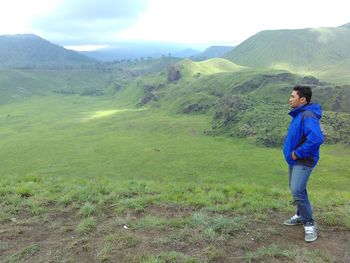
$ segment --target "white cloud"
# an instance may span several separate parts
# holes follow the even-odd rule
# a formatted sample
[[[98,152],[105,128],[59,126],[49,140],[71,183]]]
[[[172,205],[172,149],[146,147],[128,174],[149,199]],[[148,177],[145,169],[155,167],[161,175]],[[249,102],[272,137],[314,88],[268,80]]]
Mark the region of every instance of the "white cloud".
[[[33,20],[32,25],[44,35],[63,45],[80,45],[93,42],[93,44],[104,44],[110,42],[114,42],[113,35],[120,30],[128,27],[133,24],[136,19],[145,9],[147,5],[147,1],[141,0],[87,0],[61,0],[60,5],[49,13],[39,16]]]
[[[319,1],[313,0],[263,0],[210,0],[206,1],[200,0],[89,0],[29,0],[25,1],[17,0],[0,0],[0,34],[27,33],[36,33],[49,40],[64,45],[84,45],[89,44],[96,45],[111,44],[123,41],[131,41],[135,40],[171,42],[197,44],[236,44],[262,30],[271,29],[287,29],[314,27],[337,26],[350,22],[349,5],[346,0]]]
[[[93,51],[109,47],[108,45],[73,45],[71,46],[64,46],[64,48],[77,51]]]
[[[200,43],[216,42],[227,43],[237,43],[262,30],[271,29],[318,27],[323,26],[338,26],[349,21],[350,17],[347,11],[347,2],[340,0],[321,2],[313,0],[306,1],[302,0],[287,1],[279,0],[267,0],[263,1],[249,0],[242,1],[222,0],[208,1],[190,0],[152,0],[150,10],[138,19],[137,24],[130,28],[124,30],[117,35],[122,39],[149,40],[163,40],[179,42]]]
[[[29,1],[13,0],[10,1],[6,0],[0,0],[0,34],[10,34],[29,33],[33,33],[35,30],[31,27],[30,22],[37,17],[50,11],[54,9],[59,4],[60,0],[33,0]]]

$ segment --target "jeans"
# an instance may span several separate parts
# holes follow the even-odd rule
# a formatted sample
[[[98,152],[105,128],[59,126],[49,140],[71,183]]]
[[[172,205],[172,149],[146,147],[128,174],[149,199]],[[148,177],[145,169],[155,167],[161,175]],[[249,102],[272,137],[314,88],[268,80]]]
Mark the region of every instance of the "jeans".
[[[309,201],[306,187],[313,168],[311,167],[300,165],[289,166],[289,186],[295,203],[297,207],[297,215],[300,216],[304,223],[313,223],[312,207]]]

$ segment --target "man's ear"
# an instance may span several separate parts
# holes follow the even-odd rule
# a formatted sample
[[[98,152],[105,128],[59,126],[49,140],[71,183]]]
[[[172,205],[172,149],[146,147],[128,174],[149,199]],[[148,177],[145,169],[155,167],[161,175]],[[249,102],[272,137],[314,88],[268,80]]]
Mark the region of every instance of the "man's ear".
[[[306,103],[306,99],[307,98],[303,97],[301,98],[300,99],[301,104],[302,103]]]

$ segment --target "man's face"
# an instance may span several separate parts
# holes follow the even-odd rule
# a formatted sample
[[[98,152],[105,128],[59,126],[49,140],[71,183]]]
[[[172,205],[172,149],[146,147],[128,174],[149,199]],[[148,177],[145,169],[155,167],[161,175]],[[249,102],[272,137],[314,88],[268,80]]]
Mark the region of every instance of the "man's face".
[[[290,96],[289,101],[290,106],[294,109],[300,106],[301,105],[306,103],[306,101],[305,97],[300,98],[297,91],[293,90]]]

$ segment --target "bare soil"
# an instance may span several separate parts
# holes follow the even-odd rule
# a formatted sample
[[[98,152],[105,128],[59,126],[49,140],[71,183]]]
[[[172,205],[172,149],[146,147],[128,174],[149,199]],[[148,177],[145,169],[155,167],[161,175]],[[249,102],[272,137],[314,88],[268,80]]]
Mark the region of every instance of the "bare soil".
[[[76,211],[68,211],[50,212],[43,216],[34,217],[24,214],[13,219],[0,222],[0,262],[135,262],[139,262],[143,255],[157,255],[169,251],[176,251],[188,256],[207,262],[247,262],[245,256],[248,251],[255,251],[259,248],[275,245],[282,249],[303,249],[318,250],[334,258],[334,262],[345,263],[350,263],[350,231],[340,228],[319,225],[319,237],[317,241],[310,243],[303,242],[303,226],[288,227],[280,224],[288,215],[274,212],[267,222],[250,222],[246,230],[233,235],[224,240],[213,240],[209,241],[196,238],[196,231],[186,233],[186,229],[176,228],[135,229],[127,226],[124,222],[137,221],[146,215],[173,218],[190,217],[196,209],[165,205],[156,207],[148,207],[146,211],[137,213],[131,211],[122,215],[117,215],[111,211],[95,216],[97,223],[97,228],[87,235],[79,234],[76,229],[82,218],[77,215]],[[125,243],[113,243],[116,247],[103,256],[107,236],[111,235],[125,237],[135,241],[132,245]],[[268,262],[308,262],[306,261],[296,261],[286,258],[271,258]],[[36,244],[39,248],[31,253],[24,249]],[[180,238],[169,238],[176,235]]]

